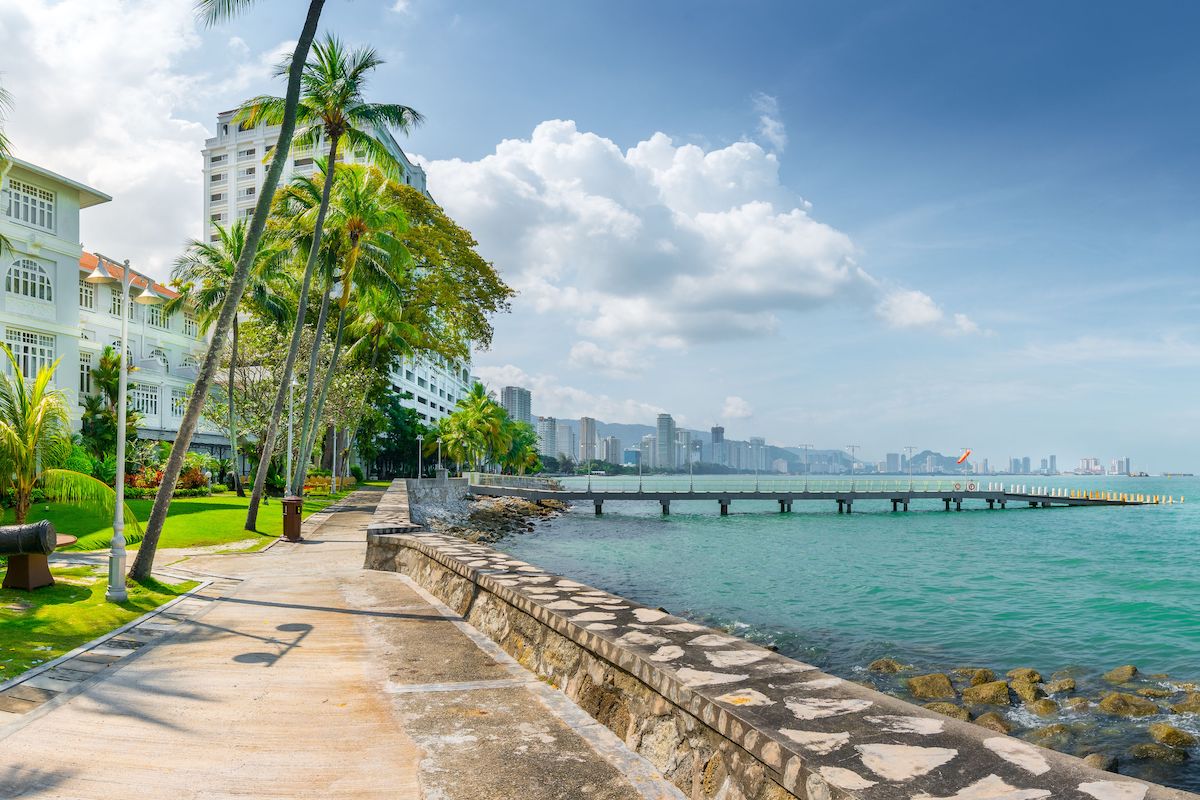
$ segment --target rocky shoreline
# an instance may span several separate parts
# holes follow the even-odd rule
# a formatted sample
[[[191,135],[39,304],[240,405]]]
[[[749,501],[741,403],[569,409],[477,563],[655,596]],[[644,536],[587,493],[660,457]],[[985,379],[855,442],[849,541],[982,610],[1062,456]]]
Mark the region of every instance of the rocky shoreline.
[[[514,497],[481,497],[467,499],[464,504],[440,514],[430,509],[424,509],[429,528],[432,532],[461,538],[473,543],[493,544],[510,535],[521,534],[534,530],[536,523],[556,517],[568,509],[568,504],[556,500],[530,501]]]

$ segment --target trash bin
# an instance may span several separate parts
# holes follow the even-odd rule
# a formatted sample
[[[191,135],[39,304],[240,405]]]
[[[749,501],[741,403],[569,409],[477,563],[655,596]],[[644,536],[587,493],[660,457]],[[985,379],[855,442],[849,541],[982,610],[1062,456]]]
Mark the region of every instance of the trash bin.
[[[283,536],[289,541],[295,542],[301,540],[302,508],[303,498],[295,496],[286,496],[281,501],[283,517]]]

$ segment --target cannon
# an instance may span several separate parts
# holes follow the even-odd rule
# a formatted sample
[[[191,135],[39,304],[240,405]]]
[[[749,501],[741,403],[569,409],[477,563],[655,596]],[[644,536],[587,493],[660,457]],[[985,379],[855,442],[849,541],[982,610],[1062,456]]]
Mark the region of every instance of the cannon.
[[[47,520],[34,523],[0,527],[0,556],[8,556],[8,566],[3,582],[3,588],[31,590],[55,584],[48,567],[48,557],[61,543],[52,523]],[[73,537],[62,537],[68,541],[73,541]]]

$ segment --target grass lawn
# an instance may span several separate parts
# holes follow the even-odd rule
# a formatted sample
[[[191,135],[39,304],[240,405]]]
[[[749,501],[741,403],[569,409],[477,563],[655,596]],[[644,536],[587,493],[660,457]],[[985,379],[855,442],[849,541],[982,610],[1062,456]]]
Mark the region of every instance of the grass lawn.
[[[159,548],[200,547],[253,540],[245,550],[264,547],[283,533],[281,507],[278,498],[271,498],[268,505],[260,506],[257,534],[243,529],[249,498],[238,498],[233,491],[207,497],[177,498],[171,503]],[[79,540],[70,550],[96,550],[108,548],[111,538],[111,518],[72,505],[43,503],[31,507],[28,522],[49,519],[60,533],[76,536]],[[333,496],[306,497],[302,508],[305,517],[330,505],[349,493],[341,492]],[[128,505],[144,525],[149,516],[153,500],[128,500]],[[140,535],[127,528],[126,535],[132,549],[136,549],[135,540],[140,540]]]
[[[57,585],[30,592],[0,589],[0,683],[75,648],[157,607],[194,587],[197,583],[165,584],[153,580],[144,584],[129,582],[127,602],[119,604],[108,603],[104,597],[107,584],[106,567],[51,567]]]

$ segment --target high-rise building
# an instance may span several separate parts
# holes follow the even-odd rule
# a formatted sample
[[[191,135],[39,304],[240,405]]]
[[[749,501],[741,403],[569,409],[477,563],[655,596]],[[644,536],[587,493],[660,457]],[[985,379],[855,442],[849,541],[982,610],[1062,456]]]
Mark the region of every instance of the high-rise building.
[[[580,418],[579,449],[579,458],[581,462],[591,461],[597,459],[597,441],[596,420],[586,416]]]
[[[723,426],[713,426],[710,431],[711,437],[711,463],[722,465],[726,463],[724,443],[724,436],[725,430]]]
[[[557,458],[559,451],[557,443],[557,420],[553,417],[543,416],[538,418],[536,428],[538,439],[538,450],[539,456]]]
[[[615,436],[608,436],[603,438],[600,443],[600,457],[603,461],[614,464],[621,464],[623,456],[622,445],[621,441]]]
[[[764,437],[750,437],[749,442],[752,463],[751,467],[760,471],[765,471],[767,467],[767,451]]]
[[[657,416],[657,450],[655,466],[659,468],[672,469],[677,468],[676,451],[676,428],[674,419],[670,414],[662,413]]]
[[[987,458],[983,458],[981,462],[980,474],[991,474],[989,462]]]
[[[1047,458],[1042,458],[1041,460],[1039,469],[1042,474],[1049,474],[1049,462]]]
[[[657,437],[653,434],[646,434],[643,437],[639,446],[641,454],[640,459],[641,465],[645,468],[653,468],[657,466],[656,460],[657,456]]]
[[[501,392],[501,404],[512,420],[532,424],[531,403],[531,394],[529,390],[522,387],[512,386],[504,386]]]
[[[886,453],[886,471],[889,473],[897,473],[901,472],[901,454],[897,453]]]
[[[578,461],[579,452],[578,447],[578,439],[574,429],[568,425],[563,423],[558,423],[556,431],[557,446],[560,455],[565,455],[574,461]]]
[[[1048,474],[1053,475],[1058,474],[1057,463],[1057,459],[1056,455],[1050,455],[1048,458]]]
[[[620,466],[638,466],[641,462],[642,451],[640,447],[632,447],[623,450]]]
[[[1021,469],[1022,473],[1026,474],[1030,474],[1032,472],[1031,467],[1031,458],[1027,456],[1022,458],[1021,465]]]

